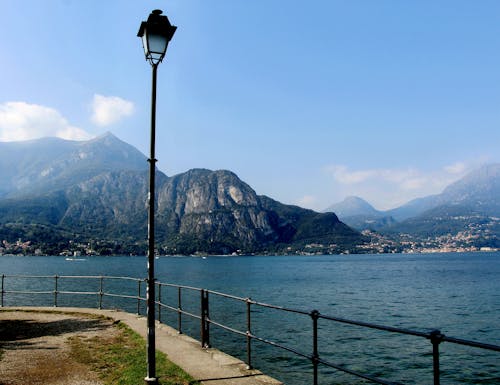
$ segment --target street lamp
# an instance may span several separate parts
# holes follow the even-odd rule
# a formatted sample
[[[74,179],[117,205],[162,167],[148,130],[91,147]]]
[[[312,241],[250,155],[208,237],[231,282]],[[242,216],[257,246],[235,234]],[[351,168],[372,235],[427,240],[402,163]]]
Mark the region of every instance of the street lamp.
[[[146,22],[142,22],[137,36],[141,37],[146,58],[152,66],[152,91],[151,124],[150,157],[147,161],[150,163],[148,205],[148,273],[146,298],[147,302],[147,375],[145,379],[145,384],[159,384],[156,375],[155,346],[155,278],[154,267],[155,245],[154,237],[155,229],[155,164],[157,160],[155,158],[155,136],[156,114],[156,89],[157,67],[164,57],[167,49],[168,44],[175,32],[177,27],[170,24],[167,16],[163,16],[161,10],[154,10],[149,16]]]

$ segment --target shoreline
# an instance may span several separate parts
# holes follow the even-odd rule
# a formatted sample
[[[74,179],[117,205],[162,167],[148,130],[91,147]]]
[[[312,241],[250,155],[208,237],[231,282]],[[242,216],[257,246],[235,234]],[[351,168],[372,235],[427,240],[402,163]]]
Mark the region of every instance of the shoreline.
[[[290,257],[309,256],[342,256],[351,255],[355,256],[366,255],[412,255],[435,254],[449,254],[474,253],[496,253],[500,252],[500,248],[487,248],[489,249],[467,250],[429,249],[414,251],[390,252],[386,252],[374,253],[370,252],[362,253],[270,253],[226,254],[215,254],[185,255],[173,254],[175,255],[156,255],[154,259],[167,258],[195,258],[204,259],[204,257],[219,257],[223,258],[236,257],[261,257],[286,256]],[[138,257],[145,258],[147,255],[133,254],[99,255],[98,254],[91,254],[87,255],[80,255],[73,260],[78,261],[82,261],[89,257]],[[43,254],[0,254],[0,257],[56,257],[67,258],[72,256],[62,254],[57,255]]]

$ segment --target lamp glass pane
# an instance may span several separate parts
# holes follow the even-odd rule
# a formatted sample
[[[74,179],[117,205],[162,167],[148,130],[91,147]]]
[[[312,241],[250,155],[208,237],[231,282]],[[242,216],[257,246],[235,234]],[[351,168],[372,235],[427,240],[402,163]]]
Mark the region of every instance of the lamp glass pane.
[[[163,57],[164,53],[165,53],[168,42],[166,37],[161,35],[153,34],[148,34],[148,43],[149,53],[153,56]]]
[[[148,55],[148,47],[146,34],[143,34],[142,37],[142,42],[144,51],[146,56]]]

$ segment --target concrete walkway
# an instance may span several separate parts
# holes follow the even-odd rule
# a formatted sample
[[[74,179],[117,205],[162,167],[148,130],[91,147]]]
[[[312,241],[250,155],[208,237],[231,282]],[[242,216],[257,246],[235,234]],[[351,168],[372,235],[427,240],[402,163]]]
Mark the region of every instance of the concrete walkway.
[[[203,349],[199,342],[188,336],[179,333],[174,329],[166,325],[156,322],[156,349],[166,354],[170,360],[204,385],[282,385],[284,384],[256,370],[247,370],[245,363],[216,349]],[[21,310],[51,312],[51,311],[102,315],[124,323],[144,338],[147,334],[146,317],[113,310],[100,310],[87,308],[43,307],[7,307],[6,310]]]

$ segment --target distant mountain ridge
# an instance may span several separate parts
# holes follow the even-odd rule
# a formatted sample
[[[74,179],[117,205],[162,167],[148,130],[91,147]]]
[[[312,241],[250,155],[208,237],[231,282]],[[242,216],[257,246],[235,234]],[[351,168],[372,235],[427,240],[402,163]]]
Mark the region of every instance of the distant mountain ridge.
[[[70,141],[57,138],[49,138],[20,142],[0,142],[0,177],[2,181],[0,188],[0,197],[17,197],[35,192],[37,193],[57,190],[59,188],[84,180],[90,176],[104,171],[141,170],[147,170],[146,157],[132,146],[120,140],[111,133],[107,133],[89,141]]]
[[[359,197],[353,196],[348,196],[341,202],[334,204],[330,206],[323,211],[328,212],[332,212],[336,213],[340,217],[348,217],[360,215],[373,216],[381,216],[384,214],[382,212],[377,210],[370,204],[365,200]]]
[[[51,138],[19,143],[0,143],[0,177],[6,182],[0,198],[0,236],[10,241],[20,238],[37,241],[50,238],[59,249],[69,242],[78,243],[92,242],[113,243],[115,253],[120,250],[144,253],[147,231],[148,164],[145,155],[109,133],[91,141],[74,142]],[[334,213],[319,213],[294,206],[285,205],[264,196],[257,195],[254,190],[230,171],[195,169],[172,177],[156,171],[156,238],[159,252],[166,254],[189,254],[198,252],[224,254],[235,252],[256,252],[303,249],[309,243],[324,243],[330,252],[342,252],[364,242],[364,237],[339,221]]]
[[[258,194],[235,174],[226,170],[195,169],[170,177],[157,170],[156,177],[156,237],[159,254],[209,253],[213,254],[282,252],[291,253],[320,253],[369,252],[371,246],[376,250],[399,250],[389,242],[399,242],[398,234],[418,238],[413,241],[450,234],[456,239],[473,239],[478,234],[486,234],[477,244],[487,246],[500,245],[500,164],[492,164],[476,170],[449,186],[440,194],[414,200],[394,210],[379,211],[361,198],[351,197],[330,208],[333,212],[320,213],[295,206],[287,205]],[[147,225],[148,163],[146,157],[134,147],[108,133],[90,141],[76,142],[53,138],[22,142],[0,143],[0,241],[15,242],[21,238],[46,253],[57,253],[67,249],[87,252],[97,248],[100,253],[128,253],[143,254],[147,248]],[[385,246],[353,229],[361,230],[370,229],[389,236],[390,240]],[[0,242],[0,255],[6,250]]]
[[[500,163],[484,166],[472,171],[462,178],[446,187],[442,193],[421,198],[415,199],[397,208],[385,211],[377,211],[367,202],[360,198],[352,197],[330,207],[336,209],[340,219],[347,224],[359,230],[368,229],[392,232],[403,232],[425,236],[438,235],[453,231],[457,232],[477,225],[487,220],[500,217]]]
[[[368,229],[379,229],[393,224],[396,222],[392,216],[386,214],[382,211],[377,210],[370,204],[362,198],[354,196],[348,196],[343,201],[328,207],[324,212],[335,212],[342,221],[353,228],[361,230]]]

